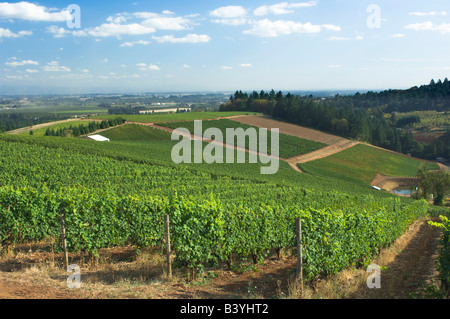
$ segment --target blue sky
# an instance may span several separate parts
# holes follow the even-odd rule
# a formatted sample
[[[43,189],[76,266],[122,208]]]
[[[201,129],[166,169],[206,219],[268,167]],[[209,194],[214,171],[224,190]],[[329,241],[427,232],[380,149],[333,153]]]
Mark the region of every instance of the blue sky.
[[[445,79],[450,71],[450,3],[446,0],[390,0],[236,1],[182,1],[178,0],[156,1],[73,1],[0,2],[0,86],[19,87],[67,88],[77,92],[158,92],[260,90],[303,90],[408,88],[415,85],[427,84],[431,79]],[[71,6],[80,9],[79,14]]]

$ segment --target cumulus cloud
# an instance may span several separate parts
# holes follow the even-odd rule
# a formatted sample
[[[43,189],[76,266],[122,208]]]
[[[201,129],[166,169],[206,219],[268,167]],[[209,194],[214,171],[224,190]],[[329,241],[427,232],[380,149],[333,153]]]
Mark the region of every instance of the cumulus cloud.
[[[11,67],[15,67],[27,65],[39,65],[39,63],[37,61],[29,60],[16,61],[16,58],[12,58],[13,61],[9,62],[7,62],[4,64]]]
[[[329,40],[338,41],[347,41],[351,39],[347,37],[341,37],[333,36],[329,38],[331,39]]]
[[[324,29],[334,31],[341,31],[340,27],[328,24],[324,25],[314,25],[309,22],[305,23],[283,20],[272,21],[268,19],[264,19],[253,22],[253,27],[249,30],[245,30],[243,34],[248,34],[255,35],[261,37],[276,37],[281,35],[300,34],[313,34],[321,32],[323,28]]]
[[[155,33],[159,30],[168,30],[173,31],[190,30],[195,23],[188,16],[182,17],[174,16],[173,12],[166,10],[162,14],[150,12],[120,13],[110,16],[106,20],[106,22],[100,25],[80,30],[67,30],[63,28],[55,26],[48,27],[48,32],[53,33],[54,37],[63,37],[69,34],[76,36],[111,37],[115,37],[119,38],[123,36],[132,35],[143,35]],[[124,46],[132,46],[135,44],[144,44],[140,43],[126,42]]]
[[[0,28],[0,38],[18,38],[20,37],[32,35],[32,32],[30,31],[20,31],[16,33],[12,32],[10,29]]]
[[[395,33],[397,34],[393,34],[389,37],[392,38],[400,38],[405,37],[405,34],[399,33]]]
[[[191,28],[192,23],[190,19],[183,17],[173,17],[168,14],[161,15],[156,13],[148,12],[137,12],[134,14],[137,18],[146,19],[140,23],[141,25],[152,28],[160,30],[171,30],[175,31],[184,30]]]
[[[245,18],[236,18],[234,19],[215,19],[211,20],[211,22],[221,24],[232,26],[244,25],[249,21]]]
[[[211,22],[216,23],[233,26],[243,25],[247,23],[248,19],[247,18],[247,10],[240,6],[224,6],[226,7],[221,7],[214,10],[210,12],[210,16],[216,18],[211,20]]]
[[[317,5],[319,1],[309,1],[311,2],[296,3],[292,3],[284,2],[268,6],[267,5],[261,6],[254,10],[254,15],[258,16],[262,16],[270,14],[279,15],[288,14],[294,12],[293,8],[294,9],[299,8],[312,7]]]
[[[101,25],[87,30],[86,31],[87,34],[96,37],[114,37],[112,36],[119,37],[125,35],[143,35],[152,33],[156,32],[156,29],[152,27],[148,27],[137,23],[125,24],[109,23],[105,23]]]
[[[152,64],[140,63],[136,64],[136,66],[140,69],[138,70],[145,71],[158,71],[161,69],[156,65]]]
[[[58,61],[52,61],[42,68],[44,71],[49,72],[70,72],[71,70],[71,69],[65,66],[60,66]]]
[[[210,16],[224,19],[233,18],[241,18],[246,16],[247,14],[247,10],[241,6],[224,6],[226,7],[221,7],[214,10],[210,12]]]
[[[51,10],[43,6],[40,6],[33,3],[23,1],[16,3],[10,3],[6,2],[0,3],[0,18],[11,19],[18,19],[32,21],[59,22],[67,21],[72,19],[71,13],[67,10],[63,10],[59,11]]]
[[[158,37],[156,36],[151,37],[156,41],[160,43],[205,43],[210,41],[212,39],[207,35],[188,34],[185,37],[177,38],[172,35],[167,35]]]
[[[443,23],[439,25],[435,25],[435,24],[429,21],[428,22],[411,24],[405,26],[406,30],[407,29],[418,31],[435,31],[440,32],[444,34],[446,33],[450,33],[450,24],[446,23]]]
[[[120,45],[120,47],[132,47],[136,45],[148,45],[151,43],[148,41],[143,40],[139,40],[137,41],[125,42]]]
[[[435,11],[430,11],[432,12],[409,12],[409,15],[418,16],[434,16],[438,15],[439,16],[446,16],[448,12],[444,11],[439,12]]]
[[[47,27],[47,31],[50,33],[52,33],[55,38],[60,38],[64,37],[68,34],[72,34],[71,33],[70,31],[65,29],[66,28],[59,27],[55,25],[54,25]]]

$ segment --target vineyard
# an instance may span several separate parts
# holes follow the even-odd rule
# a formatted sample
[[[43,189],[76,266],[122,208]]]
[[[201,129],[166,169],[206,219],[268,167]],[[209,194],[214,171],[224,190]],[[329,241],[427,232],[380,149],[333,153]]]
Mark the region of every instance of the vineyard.
[[[312,152],[326,146],[324,143],[321,143],[303,139],[297,137],[284,134],[279,134],[279,150],[280,148],[279,156],[282,158],[288,158]],[[222,133],[223,140],[225,141],[227,135],[226,133],[227,129],[236,129],[241,128],[245,131],[254,129],[256,131],[259,141],[259,131],[258,127],[244,124],[227,119],[222,119],[218,120],[202,121],[202,133],[203,135],[208,128],[218,128]],[[179,122],[159,123],[159,125],[171,128],[171,129],[186,128],[192,133],[194,133],[194,121],[189,121],[187,122]],[[268,133],[267,148],[269,155],[271,148],[271,142],[270,133]],[[245,145],[245,149],[250,149],[248,140],[246,138]]]
[[[207,266],[226,264],[231,267],[236,259],[247,258],[258,263],[271,254],[295,250],[295,219],[300,218],[303,224],[302,235],[304,248],[305,278],[311,279],[337,272],[351,265],[365,265],[381,248],[389,245],[416,219],[427,214],[428,204],[424,201],[412,201],[382,195],[352,194],[311,187],[281,180],[258,180],[215,174],[188,166],[166,166],[144,161],[130,150],[128,158],[124,154],[123,143],[99,144],[77,139],[43,138],[2,136],[0,143],[1,161],[0,170],[0,242],[4,249],[15,244],[52,238],[60,237],[60,214],[64,216],[68,249],[72,252],[86,251],[95,256],[101,248],[131,245],[139,247],[164,247],[164,215],[170,215],[170,229],[176,262],[199,272]],[[140,145],[153,147],[170,141],[158,140],[156,145],[144,141],[134,144],[125,143],[132,149]]]

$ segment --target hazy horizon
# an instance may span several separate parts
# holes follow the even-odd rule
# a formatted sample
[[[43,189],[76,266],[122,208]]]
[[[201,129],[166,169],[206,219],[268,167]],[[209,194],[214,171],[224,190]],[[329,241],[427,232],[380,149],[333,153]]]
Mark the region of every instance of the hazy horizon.
[[[445,79],[450,68],[450,57],[446,56],[450,33],[450,5],[445,0],[419,1],[358,1],[354,0],[304,1],[219,1],[215,2],[170,0],[166,1],[60,1],[48,0],[35,2],[0,2],[0,94],[70,94],[172,92],[225,92],[261,90],[302,91],[379,91],[387,89],[405,89],[426,84],[432,79]]]

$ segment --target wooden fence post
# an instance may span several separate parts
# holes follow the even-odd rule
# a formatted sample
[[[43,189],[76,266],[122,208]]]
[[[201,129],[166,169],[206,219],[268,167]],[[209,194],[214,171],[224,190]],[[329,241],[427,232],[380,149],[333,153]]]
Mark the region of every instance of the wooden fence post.
[[[164,218],[165,226],[165,240],[166,252],[167,264],[167,268],[168,278],[171,279],[172,279],[172,275],[171,258],[171,253],[170,234],[169,223],[170,223],[169,219],[169,215],[165,215],[165,220]]]
[[[301,223],[301,219],[297,217],[296,222],[296,227],[297,247],[297,280],[298,280],[300,284],[301,296],[303,293],[303,265],[302,246]]]
[[[61,208],[60,209],[60,217],[61,231],[62,243],[64,251],[64,260],[65,268],[67,271],[68,267],[68,258],[66,241],[65,230],[64,219],[64,215]]]

